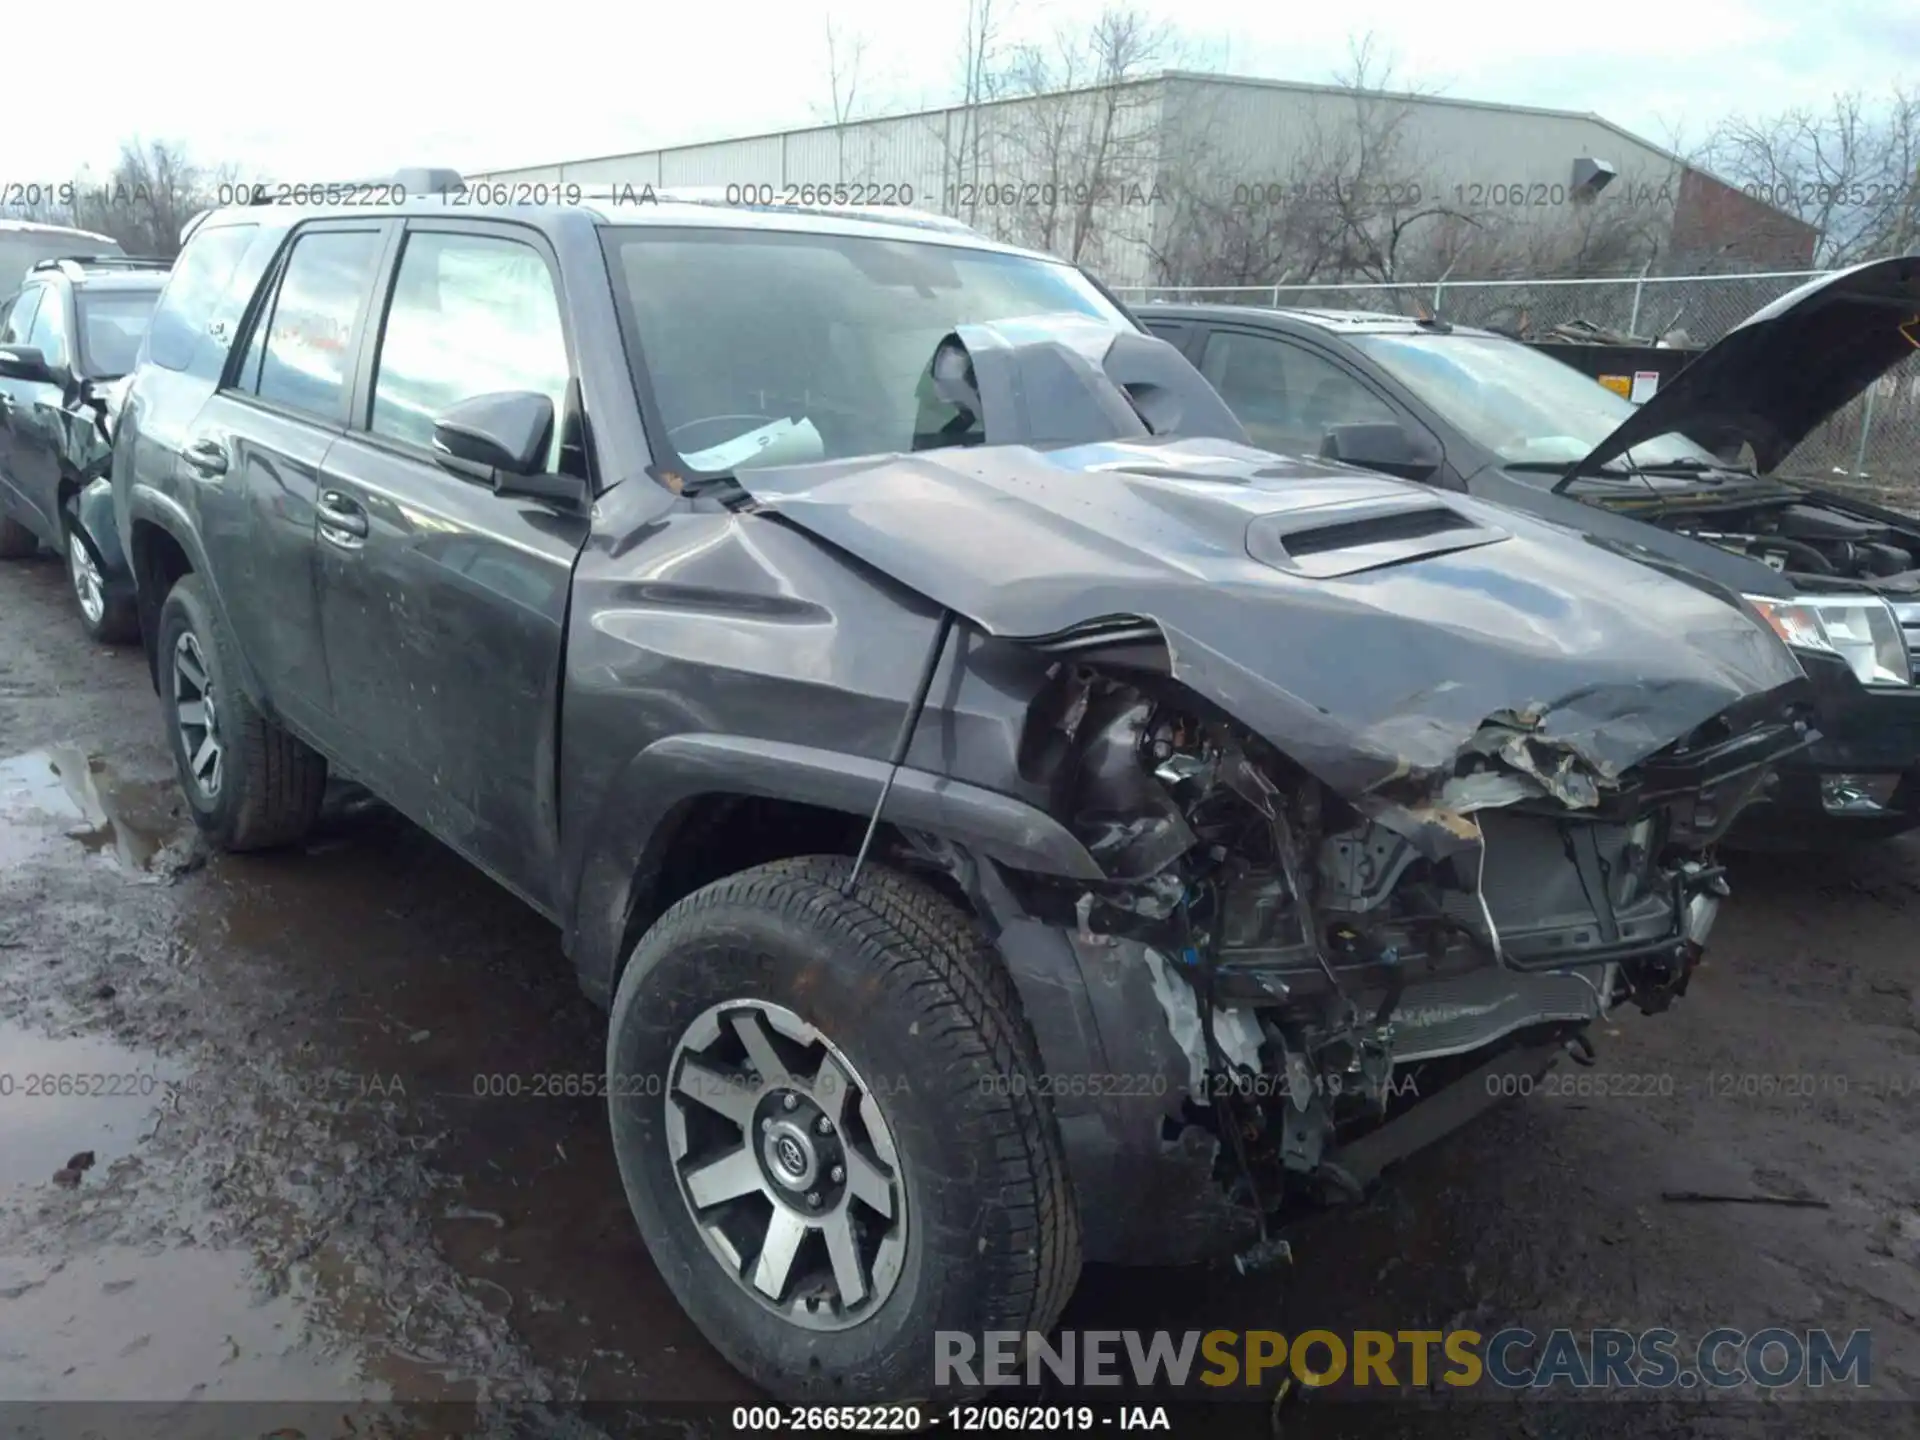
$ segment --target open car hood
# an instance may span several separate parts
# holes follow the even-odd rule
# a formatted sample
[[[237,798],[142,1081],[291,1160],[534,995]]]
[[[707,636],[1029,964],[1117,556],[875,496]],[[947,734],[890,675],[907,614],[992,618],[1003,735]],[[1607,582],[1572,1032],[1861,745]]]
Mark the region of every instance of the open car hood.
[[[1711,448],[1740,441],[1752,445],[1759,471],[1771,471],[1822,422],[1900,362],[1920,349],[1920,255],[1869,262],[1807,283],[1757,311],[1680,371],[1569,473],[1589,471],[1658,435],[1679,432]]]

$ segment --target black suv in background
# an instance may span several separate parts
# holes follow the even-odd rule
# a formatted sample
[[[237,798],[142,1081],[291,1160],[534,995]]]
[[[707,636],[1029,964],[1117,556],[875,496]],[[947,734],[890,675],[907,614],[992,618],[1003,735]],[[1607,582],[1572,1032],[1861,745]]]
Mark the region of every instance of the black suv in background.
[[[1821,741],[1785,765],[1766,802],[1749,809],[1736,838],[1755,848],[1798,848],[1886,838],[1920,825],[1920,697],[1910,653],[1920,647],[1920,518],[1777,474],[1789,452],[1834,413],[1920,349],[1920,257],[1871,262],[1809,283],[1766,306],[1691,360],[1640,406],[1526,343],[1446,321],[1351,311],[1149,303],[1138,312],[1148,329],[1184,349],[1262,446],[1283,452],[1328,457],[1498,503],[1661,558],[1746,597],[1793,647],[1822,692]]]
[[[330,767],[350,774],[552,919],[589,995],[610,1008],[603,1086],[630,1209],[665,1282],[719,1351],[775,1394],[878,1402],[927,1394],[939,1331],[1048,1330],[1087,1258],[1141,1264],[1284,1254],[1269,1230],[1295,1208],[1362,1197],[1385,1167],[1539,1074],[1620,1003],[1656,1012],[1684,990],[1726,888],[1711,847],[1778,758],[1803,744],[1807,680],[1780,639],[1738,604],[1530,518],[1390,479],[1257,451],[1200,375],[1077,268],[911,211],[734,206],[662,195],[657,203],[220,209],[197,223],[159,305],[116,433],[112,489],[183,797],[206,835],[234,851],[297,842],[316,817]]]
[[[43,544],[63,554],[83,623],[91,638],[127,643],[139,637],[132,578],[121,555],[107,474],[111,453],[109,428],[120,379],[131,372],[171,262],[164,260],[104,255],[40,259],[31,266],[18,293],[0,303],[0,558],[30,557]]]

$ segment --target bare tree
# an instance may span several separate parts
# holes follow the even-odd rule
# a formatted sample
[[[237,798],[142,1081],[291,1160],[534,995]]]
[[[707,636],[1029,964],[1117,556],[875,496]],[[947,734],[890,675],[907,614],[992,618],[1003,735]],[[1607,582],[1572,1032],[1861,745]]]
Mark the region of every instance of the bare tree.
[[[846,147],[848,126],[854,115],[859,93],[860,72],[866,49],[866,40],[862,34],[844,38],[838,32],[830,16],[826,22],[827,63],[831,105],[831,123],[834,128],[836,145],[836,181],[847,181]]]
[[[1175,194],[1171,217],[1155,241],[1153,263],[1163,284],[1220,285],[1394,280],[1426,277],[1451,240],[1458,248],[1481,222],[1477,214],[1438,195],[1421,177],[1430,167],[1418,144],[1415,113],[1422,92],[1396,90],[1393,65],[1368,35],[1351,42],[1348,64],[1336,74],[1337,104],[1315,107],[1277,173],[1249,174],[1250,159],[1218,117],[1191,116],[1184,128],[1187,152],[1167,167]]]
[[[67,185],[51,188],[36,204],[20,208],[19,218],[75,227],[111,237],[128,253],[171,257],[179,250],[181,229],[198,212],[231,199],[238,188],[239,171],[233,166],[208,167],[195,162],[181,145],[135,139],[123,143],[117,160],[104,177],[85,170]]]
[[[942,176],[945,206],[972,224],[977,224],[981,207],[980,184],[986,166],[989,141],[984,133],[989,117],[989,109],[1005,89],[1005,62],[1001,31],[1011,9],[1012,0],[968,0],[962,32],[958,106],[944,117]]]
[[[1008,69],[1004,92],[1025,99],[1005,117],[997,141],[1000,200],[995,228],[1005,237],[1084,263],[1096,263],[1103,247],[1117,240],[1144,238],[1155,190],[1162,125],[1160,88],[1148,82],[1155,73],[1176,64],[1182,48],[1175,28],[1130,5],[1106,9],[1087,30],[1057,32],[1047,44],[1021,47]]]
[[[1838,95],[1827,109],[1794,108],[1772,115],[1730,117],[1713,132],[1703,150],[1704,165],[1741,191],[1814,226],[1819,234],[1817,260],[1835,267],[1879,256],[1905,254],[1920,245],[1920,89],[1898,87],[1876,103],[1856,92]]]

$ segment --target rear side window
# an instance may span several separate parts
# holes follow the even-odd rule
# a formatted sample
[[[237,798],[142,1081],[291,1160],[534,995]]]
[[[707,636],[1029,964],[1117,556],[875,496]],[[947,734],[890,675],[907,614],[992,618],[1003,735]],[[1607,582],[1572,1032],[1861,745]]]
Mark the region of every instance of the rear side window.
[[[406,240],[382,337],[373,392],[371,431],[429,448],[435,416],[451,406],[482,394],[530,390],[550,397],[556,415],[547,468],[557,467],[569,369],[557,291],[549,268],[537,250],[512,240],[465,233],[415,232]]]
[[[179,259],[153,313],[147,348],[148,359],[170,370],[187,370],[212,317],[257,229],[253,224],[198,230]]]
[[[354,322],[381,256],[382,236],[378,230],[314,230],[296,238],[269,307],[259,315],[240,381],[263,399],[329,420],[344,419],[355,335]]]

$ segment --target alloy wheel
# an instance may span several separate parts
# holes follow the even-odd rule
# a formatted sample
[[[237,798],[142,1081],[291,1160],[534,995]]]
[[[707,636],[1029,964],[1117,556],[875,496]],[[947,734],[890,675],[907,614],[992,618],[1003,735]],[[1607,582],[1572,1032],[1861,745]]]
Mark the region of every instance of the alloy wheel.
[[[212,801],[219,793],[224,767],[224,745],[220,734],[217,698],[200,644],[192,631],[182,631],[174,645],[173,700],[177,724],[192,781],[203,797]]]
[[[89,623],[97,626],[104,616],[106,608],[105,585],[104,578],[87,545],[76,531],[68,535],[68,568],[76,597],[83,614]]]
[[[806,1329],[836,1330],[858,1324],[884,1303],[901,1277],[909,1226],[898,1152],[875,1093],[831,1040],[792,1011],[761,1000],[737,1000],[714,1006],[692,1022],[675,1047],[667,1074],[666,1131],[678,1188],[700,1235],[730,1277],[767,1307]]]

